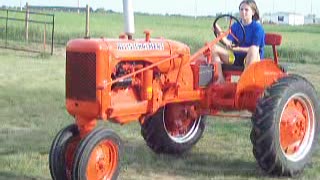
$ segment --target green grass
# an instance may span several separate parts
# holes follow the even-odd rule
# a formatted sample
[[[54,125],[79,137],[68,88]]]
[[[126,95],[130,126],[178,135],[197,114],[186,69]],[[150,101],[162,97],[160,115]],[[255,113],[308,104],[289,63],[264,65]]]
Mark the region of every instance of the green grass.
[[[65,89],[64,85],[65,63],[63,56],[57,56],[49,57],[36,54],[30,54],[21,52],[15,53],[9,50],[1,50],[0,59],[0,112],[1,116],[0,137],[0,180],[50,180],[48,165],[48,152],[53,138],[60,129],[73,122],[73,118],[67,113],[64,104],[65,100],[64,93]],[[252,148],[249,136],[251,127],[250,120],[220,118],[214,117],[207,120],[207,126],[203,137],[192,151],[179,157],[155,154],[148,148],[140,134],[140,128],[138,122],[123,126],[110,123],[101,123],[101,125],[114,129],[120,136],[124,143],[125,149],[122,160],[120,178],[125,180],[136,179],[215,179],[271,179],[260,170],[252,154]],[[293,64],[288,64],[288,69],[292,72],[302,74],[313,83],[318,91],[320,90],[320,76],[315,76],[319,71],[319,67],[313,65]],[[318,150],[313,157],[313,165],[307,168],[301,179],[315,179],[319,177],[320,161],[320,154]]]

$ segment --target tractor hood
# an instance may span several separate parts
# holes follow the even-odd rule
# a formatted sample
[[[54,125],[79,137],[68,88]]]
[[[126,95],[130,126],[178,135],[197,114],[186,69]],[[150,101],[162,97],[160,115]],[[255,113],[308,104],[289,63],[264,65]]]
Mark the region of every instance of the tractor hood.
[[[151,58],[166,58],[177,54],[186,56],[190,56],[190,49],[187,45],[180,42],[164,39],[150,39],[147,41],[144,39],[135,39],[131,40],[125,39],[111,39],[101,38],[99,39],[75,39],[68,42],[67,47],[67,52],[92,52],[105,51],[115,59],[130,60],[141,60],[152,61]]]

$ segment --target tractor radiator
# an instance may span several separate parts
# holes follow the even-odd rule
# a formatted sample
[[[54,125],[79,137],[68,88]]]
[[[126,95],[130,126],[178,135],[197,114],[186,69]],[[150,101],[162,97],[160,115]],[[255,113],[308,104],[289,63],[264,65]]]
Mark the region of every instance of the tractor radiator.
[[[96,101],[96,54],[94,53],[67,52],[66,57],[66,98],[75,100],[90,101]]]

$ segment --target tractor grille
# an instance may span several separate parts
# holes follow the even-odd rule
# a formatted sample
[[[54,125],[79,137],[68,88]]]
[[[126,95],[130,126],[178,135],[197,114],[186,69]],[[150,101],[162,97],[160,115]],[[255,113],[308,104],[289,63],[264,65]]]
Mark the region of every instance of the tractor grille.
[[[95,53],[87,53],[71,52],[67,52],[66,69],[66,97],[70,99],[78,100],[91,101],[96,101],[96,57]]]

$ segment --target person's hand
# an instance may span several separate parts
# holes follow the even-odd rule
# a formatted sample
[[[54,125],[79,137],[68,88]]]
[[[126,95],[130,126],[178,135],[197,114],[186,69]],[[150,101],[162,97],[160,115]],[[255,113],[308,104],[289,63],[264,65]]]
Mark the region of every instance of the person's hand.
[[[232,46],[232,49],[230,50],[237,52],[241,51],[239,50],[241,49],[237,46]]]
[[[226,47],[228,50],[232,50],[233,52],[233,47],[234,49],[232,42],[230,41],[226,41],[225,43]]]
[[[217,24],[216,23],[215,29],[213,26],[213,31],[216,32],[217,35],[219,35],[223,32],[222,31],[221,27]]]

